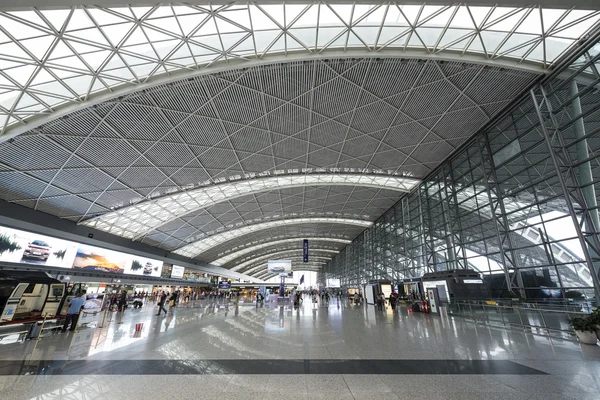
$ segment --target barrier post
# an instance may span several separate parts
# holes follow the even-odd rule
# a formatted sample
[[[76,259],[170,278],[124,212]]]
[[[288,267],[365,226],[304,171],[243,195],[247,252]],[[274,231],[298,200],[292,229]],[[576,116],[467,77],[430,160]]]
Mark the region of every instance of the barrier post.
[[[123,307],[120,313],[119,320],[117,323],[117,324],[121,324],[123,323],[122,321],[124,312],[124,308]]]
[[[86,312],[82,310],[78,315],[75,322],[75,327],[73,331],[73,333],[77,333],[79,331],[77,330],[81,316],[81,314],[85,313]]]
[[[35,341],[41,340],[41,332],[42,332],[45,325],[45,324],[47,317],[48,314],[46,312],[44,315],[44,320],[43,318],[42,324],[39,331],[38,332],[37,336],[32,340],[37,340]]]
[[[105,327],[104,322],[105,324],[106,317],[108,310],[108,306],[105,310],[103,317],[103,318],[102,322],[100,326],[97,327],[99,328],[103,328]]]

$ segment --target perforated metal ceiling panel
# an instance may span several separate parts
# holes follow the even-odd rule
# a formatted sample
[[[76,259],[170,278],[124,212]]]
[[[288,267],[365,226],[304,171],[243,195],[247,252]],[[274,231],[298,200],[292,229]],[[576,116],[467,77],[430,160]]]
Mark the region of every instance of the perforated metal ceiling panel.
[[[416,178],[423,178],[537,77],[535,73],[464,63],[383,58],[379,60],[371,59],[316,60],[256,67],[196,77],[129,94],[74,113],[44,125],[0,145],[0,198],[76,221],[81,221],[156,196],[216,182],[247,174],[307,168],[318,169],[347,168],[403,174]],[[308,186],[257,193],[222,202],[173,220],[144,237],[144,242],[170,250],[217,231],[262,220],[304,216],[349,217],[373,221],[400,198],[400,193],[376,188],[345,186],[315,187]],[[363,230],[359,227],[317,223],[313,226],[288,226],[250,234],[209,250],[200,257],[209,262],[230,249],[270,237],[330,236],[351,239]]]

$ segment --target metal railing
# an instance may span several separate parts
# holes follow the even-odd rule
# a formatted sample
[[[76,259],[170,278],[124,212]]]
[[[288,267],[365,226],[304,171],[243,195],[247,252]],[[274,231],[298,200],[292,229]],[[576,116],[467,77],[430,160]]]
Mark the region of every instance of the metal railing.
[[[541,308],[537,305],[533,306],[527,303],[522,305],[488,304],[484,302],[468,301],[459,301],[451,304],[446,304],[446,311],[449,316],[455,316],[468,319],[491,326],[503,327],[507,329],[522,329],[532,334],[572,339],[575,334],[569,323],[570,318],[576,316],[588,316],[589,313],[566,308],[564,309],[549,309]]]

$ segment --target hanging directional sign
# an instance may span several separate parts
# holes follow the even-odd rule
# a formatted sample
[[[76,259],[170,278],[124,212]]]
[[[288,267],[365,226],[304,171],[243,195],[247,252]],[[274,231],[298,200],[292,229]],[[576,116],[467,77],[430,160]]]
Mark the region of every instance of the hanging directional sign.
[[[304,239],[303,244],[303,262],[305,263],[309,261],[308,256],[308,239]]]

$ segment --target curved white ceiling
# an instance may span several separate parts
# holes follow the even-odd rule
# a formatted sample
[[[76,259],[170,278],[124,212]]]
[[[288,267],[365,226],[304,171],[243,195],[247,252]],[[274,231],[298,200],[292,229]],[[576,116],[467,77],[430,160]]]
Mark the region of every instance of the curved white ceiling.
[[[289,175],[259,177],[249,179],[234,181],[178,192],[142,202],[81,222],[90,227],[136,240],[165,224],[178,218],[198,210],[209,207],[215,204],[243,196],[274,190],[306,186],[340,185],[351,186],[360,186],[405,192],[410,191],[420,180],[398,176],[379,174],[340,174],[330,173],[328,174]]]
[[[303,250],[300,248],[296,249],[287,249],[278,251],[252,258],[235,266],[231,271],[238,271],[246,267],[262,260],[268,259],[275,256],[280,257],[286,254],[294,254],[298,255]],[[316,249],[311,249],[311,253],[313,253],[310,257],[310,259],[324,258],[328,260],[332,258],[328,258],[321,255],[319,256],[313,255],[317,252],[329,253],[334,254],[338,254],[340,250],[336,250],[321,248],[314,248]]]
[[[201,254],[205,251],[215,246],[244,235],[255,232],[282,226],[286,226],[300,224],[317,224],[321,223],[336,224],[353,225],[367,228],[373,224],[370,221],[345,218],[337,218],[316,217],[312,218],[299,218],[276,220],[251,225],[247,225],[239,228],[226,231],[212,235],[189,244],[173,251],[175,253],[189,257],[194,258]]]
[[[326,263],[311,262],[313,263],[302,263],[301,262],[302,266],[296,266],[292,265],[292,271],[311,270],[320,270]],[[261,264],[261,265],[254,267],[252,272],[248,271],[245,275],[252,276],[257,276],[261,274],[269,274],[267,269],[269,265],[266,263]]]
[[[366,55],[380,56],[390,49],[413,57],[438,55],[459,58],[475,55],[487,63],[509,60],[525,68],[534,63],[542,70],[548,68],[599,20],[599,12],[583,10],[562,10],[532,6],[521,8],[456,5],[442,6],[390,4],[282,4],[260,5],[244,2],[234,2],[224,5],[160,5],[140,7],[113,7],[75,6],[69,9],[32,9],[24,11],[0,12],[0,134],[18,134],[58,116],[131,91],[197,74],[215,72],[210,67],[237,68],[274,54],[284,55],[300,53],[307,57],[321,55],[329,50],[346,52],[360,50]]]
[[[256,265],[257,263],[261,263],[260,266],[267,265],[263,262],[260,262],[271,258],[272,257],[277,257],[281,259],[293,261],[302,261],[302,256],[288,257],[284,255],[289,254],[293,254],[293,251],[287,250],[255,258],[245,263],[244,267],[251,265],[253,266],[247,270],[242,273],[247,275],[256,269],[260,265]],[[331,260],[331,257],[319,256],[312,256],[309,263],[316,264],[325,264],[326,262]],[[319,249],[314,251],[329,252],[333,255],[340,252],[336,251],[325,249]],[[297,249],[294,253],[298,254]]]
[[[344,244],[351,244],[351,240],[329,237],[302,237],[298,238],[295,238],[276,240],[259,244],[239,250],[208,263],[217,266],[221,266],[244,255],[264,248],[282,244],[296,242],[299,244],[304,239],[309,240],[309,246],[311,242],[334,242]],[[233,270],[237,270],[234,267]]]

